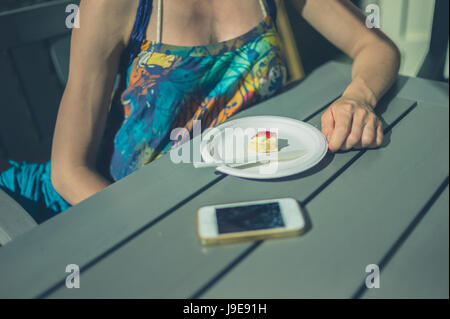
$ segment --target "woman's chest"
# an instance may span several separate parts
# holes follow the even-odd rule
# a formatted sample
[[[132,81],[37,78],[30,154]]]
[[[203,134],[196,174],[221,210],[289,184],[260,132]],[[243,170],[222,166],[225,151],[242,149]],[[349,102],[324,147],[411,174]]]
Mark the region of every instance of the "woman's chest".
[[[161,10],[161,42],[168,44],[183,46],[195,46],[216,43],[231,39],[245,33],[257,25],[263,18],[263,12],[259,0],[229,0],[225,1],[221,0],[163,0]],[[158,21],[158,0],[153,0],[153,11],[146,32],[146,39],[154,41],[157,37]]]

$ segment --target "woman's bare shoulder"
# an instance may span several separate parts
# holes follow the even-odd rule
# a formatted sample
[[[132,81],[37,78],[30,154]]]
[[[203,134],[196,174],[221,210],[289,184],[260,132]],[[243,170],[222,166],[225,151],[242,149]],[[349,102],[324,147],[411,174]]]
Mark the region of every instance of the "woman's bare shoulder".
[[[128,41],[135,21],[139,0],[81,0],[79,9],[80,19],[80,32],[86,27],[86,32],[92,33],[93,35],[98,34],[112,41],[123,41],[125,45]]]
[[[107,75],[108,79],[103,80],[108,81],[115,76],[116,68],[123,50],[127,47],[135,20],[139,0],[81,0],[79,10],[79,28],[74,28],[72,34],[70,54],[69,88],[73,88],[71,84],[81,84],[85,82],[87,78],[102,73],[101,71],[107,70]]]

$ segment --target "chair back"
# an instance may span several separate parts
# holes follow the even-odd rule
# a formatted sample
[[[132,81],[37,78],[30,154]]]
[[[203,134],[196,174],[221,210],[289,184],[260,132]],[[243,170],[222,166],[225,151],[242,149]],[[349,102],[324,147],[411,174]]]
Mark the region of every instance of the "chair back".
[[[0,164],[0,172],[5,163],[6,158],[18,161],[26,160],[36,162],[43,162],[50,159],[51,141],[59,105],[67,78],[69,61],[70,39],[71,29],[66,27],[66,19],[69,14],[66,10],[67,6],[75,2],[67,0],[59,0],[15,10],[0,13],[0,156],[4,160]]]

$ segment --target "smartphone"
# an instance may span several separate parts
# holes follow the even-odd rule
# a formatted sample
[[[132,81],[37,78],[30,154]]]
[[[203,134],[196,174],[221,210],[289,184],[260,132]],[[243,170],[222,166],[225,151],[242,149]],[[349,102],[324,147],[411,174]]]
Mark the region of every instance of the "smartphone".
[[[293,236],[301,234],[305,227],[304,215],[298,202],[292,198],[282,198],[278,199],[274,199],[244,202],[207,206],[200,208],[197,212],[197,233],[201,243],[205,245],[231,243],[252,240],[257,240]]]

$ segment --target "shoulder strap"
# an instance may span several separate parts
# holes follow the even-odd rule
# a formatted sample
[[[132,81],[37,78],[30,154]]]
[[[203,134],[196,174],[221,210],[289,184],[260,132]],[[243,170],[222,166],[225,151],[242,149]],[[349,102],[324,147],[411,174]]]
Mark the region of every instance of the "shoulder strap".
[[[129,45],[127,49],[127,68],[133,60],[138,54],[141,46],[144,39],[148,23],[152,12],[153,4],[153,0],[140,0],[138,8],[135,22],[132,33],[130,39]]]
[[[266,0],[267,9],[268,13],[271,17],[274,22],[276,20],[277,12],[277,8],[275,0]],[[282,1],[284,0],[280,0]]]

